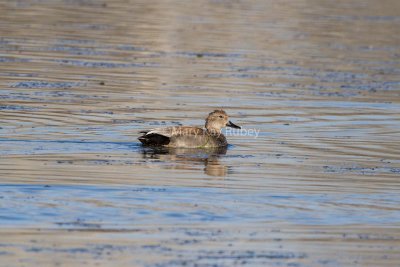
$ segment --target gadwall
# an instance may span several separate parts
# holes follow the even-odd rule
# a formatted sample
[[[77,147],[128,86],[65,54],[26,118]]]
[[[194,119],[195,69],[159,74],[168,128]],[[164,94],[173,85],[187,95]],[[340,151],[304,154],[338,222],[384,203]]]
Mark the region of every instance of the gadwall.
[[[202,148],[223,147],[227,146],[227,141],[225,136],[221,132],[222,127],[242,128],[229,121],[226,111],[220,110],[216,110],[211,112],[206,119],[205,129],[199,127],[187,126],[178,126],[162,128],[158,128],[146,131],[140,131],[143,135],[138,138],[140,142],[147,146],[181,147],[190,148]]]

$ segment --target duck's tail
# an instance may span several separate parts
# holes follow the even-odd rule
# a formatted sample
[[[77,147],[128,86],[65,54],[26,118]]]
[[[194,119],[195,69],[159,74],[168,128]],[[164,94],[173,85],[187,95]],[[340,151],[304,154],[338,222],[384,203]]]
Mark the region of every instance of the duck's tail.
[[[150,131],[142,131],[143,135],[138,138],[138,139],[143,145],[148,146],[164,146],[169,144],[170,142],[170,138],[163,135],[158,134],[154,133],[146,134]]]

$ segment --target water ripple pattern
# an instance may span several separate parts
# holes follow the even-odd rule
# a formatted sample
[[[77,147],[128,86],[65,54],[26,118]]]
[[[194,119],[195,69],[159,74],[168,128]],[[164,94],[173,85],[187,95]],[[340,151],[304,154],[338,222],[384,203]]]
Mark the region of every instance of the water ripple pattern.
[[[96,1],[88,0],[0,0],[0,266],[285,266],[289,267],[322,266],[400,266],[400,2],[395,0],[379,1],[258,0],[244,1],[204,0],[197,1],[121,0]],[[137,140],[138,131],[149,128],[184,125],[204,125],[205,116],[215,108],[223,108],[243,130],[235,132],[225,129],[230,146],[222,154],[201,150],[162,150],[143,148]]]

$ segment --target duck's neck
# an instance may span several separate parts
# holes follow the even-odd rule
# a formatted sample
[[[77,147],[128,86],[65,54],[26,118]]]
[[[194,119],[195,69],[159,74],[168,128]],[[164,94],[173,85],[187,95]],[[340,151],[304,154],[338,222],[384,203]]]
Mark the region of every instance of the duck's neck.
[[[219,135],[221,134],[221,130],[220,128],[212,127],[208,126],[210,125],[206,125],[206,129],[209,134],[214,135]]]
[[[207,118],[205,123],[205,127],[208,133],[212,135],[220,135],[221,133],[221,128],[219,124],[215,123],[215,121],[210,120]]]

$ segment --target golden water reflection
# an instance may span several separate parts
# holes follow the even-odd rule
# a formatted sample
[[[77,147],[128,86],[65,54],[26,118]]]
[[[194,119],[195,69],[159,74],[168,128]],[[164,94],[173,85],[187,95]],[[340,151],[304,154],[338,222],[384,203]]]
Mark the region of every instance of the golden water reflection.
[[[211,176],[217,176],[221,177],[226,176],[228,172],[228,167],[221,163],[219,159],[221,155],[225,155],[227,152],[227,147],[222,147],[202,149],[174,148],[158,148],[146,147],[142,149],[143,158],[148,159],[157,159],[166,162],[173,162],[174,169],[187,170],[193,170],[193,166],[200,165],[204,165],[204,173]]]

